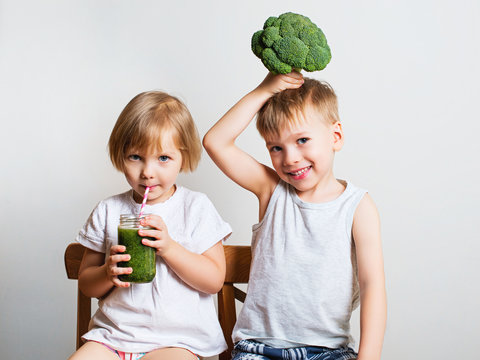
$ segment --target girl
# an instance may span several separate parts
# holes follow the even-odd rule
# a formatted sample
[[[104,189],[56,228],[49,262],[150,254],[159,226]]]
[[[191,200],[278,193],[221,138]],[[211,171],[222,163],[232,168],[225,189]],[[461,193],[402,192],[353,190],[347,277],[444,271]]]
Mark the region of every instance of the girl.
[[[230,225],[224,222],[206,196],[177,185],[176,181],[180,171],[194,171],[200,159],[201,145],[196,128],[187,107],[176,98],[159,91],[140,93],[129,102],[118,118],[109,140],[109,153],[113,165],[124,173],[131,190],[105,199],[98,204],[77,237],[77,241],[87,248],[80,267],[79,286],[84,295],[99,298],[99,308],[91,320],[90,329],[82,338],[87,342],[69,358],[74,360],[89,359],[195,359],[199,356],[213,356],[225,350],[226,346],[217,318],[212,297],[222,286],[225,274],[225,261],[222,243],[231,233]],[[152,282],[137,284],[120,281],[117,275],[133,273],[131,268],[118,266],[119,262],[128,261],[131,255],[121,254],[127,249],[117,243],[117,230],[120,214],[138,214],[147,186],[149,190],[144,212],[150,214],[140,223],[153,229],[139,231],[139,235],[154,238],[155,242],[144,238],[141,243],[156,249],[156,275]]]

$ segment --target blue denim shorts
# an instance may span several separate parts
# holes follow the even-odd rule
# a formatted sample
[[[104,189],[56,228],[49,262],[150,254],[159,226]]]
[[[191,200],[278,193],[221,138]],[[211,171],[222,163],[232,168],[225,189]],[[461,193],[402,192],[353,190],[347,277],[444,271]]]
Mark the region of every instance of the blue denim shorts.
[[[345,360],[356,359],[357,355],[355,351],[349,347],[345,347],[334,349],[323,347],[310,347],[276,348],[271,347],[259,342],[248,340],[242,340],[235,344],[234,349],[232,352],[232,360]]]

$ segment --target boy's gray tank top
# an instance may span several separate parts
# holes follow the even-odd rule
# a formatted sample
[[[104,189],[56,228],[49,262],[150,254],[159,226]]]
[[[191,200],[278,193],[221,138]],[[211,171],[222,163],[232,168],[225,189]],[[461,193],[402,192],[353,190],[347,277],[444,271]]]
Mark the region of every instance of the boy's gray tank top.
[[[352,311],[358,306],[359,296],[355,249],[352,234],[352,227],[354,212],[366,191],[358,188],[349,182],[341,181],[346,187],[343,193],[335,200],[324,203],[309,203],[301,200],[292,186],[280,180],[271,197],[265,215],[261,222],[253,226],[252,247],[252,262],[246,300],[241,310],[232,335],[234,342],[246,339],[253,339],[274,347],[281,348],[300,346],[321,346],[335,348],[354,345],[350,333],[350,319]]]

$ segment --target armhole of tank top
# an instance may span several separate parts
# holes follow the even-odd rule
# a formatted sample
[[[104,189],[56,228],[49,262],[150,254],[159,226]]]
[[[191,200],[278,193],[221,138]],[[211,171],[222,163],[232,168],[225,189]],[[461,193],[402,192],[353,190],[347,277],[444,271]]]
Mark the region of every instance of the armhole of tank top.
[[[361,189],[356,189],[351,205],[349,207],[348,213],[346,219],[346,231],[349,238],[352,242],[354,240],[353,235],[353,225],[354,215],[358,206],[360,202],[363,198],[368,192],[368,191]]]
[[[252,231],[254,232],[258,230],[262,225],[263,224],[265,219],[271,212],[274,205],[275,199],[278,198],[280,191],[281,188],[285,186],[283,181],[279,179],[279,181],[275,187],[274,190],[271,195],[266,209],[264,214],[261,220],[257,223],[252,226]]]

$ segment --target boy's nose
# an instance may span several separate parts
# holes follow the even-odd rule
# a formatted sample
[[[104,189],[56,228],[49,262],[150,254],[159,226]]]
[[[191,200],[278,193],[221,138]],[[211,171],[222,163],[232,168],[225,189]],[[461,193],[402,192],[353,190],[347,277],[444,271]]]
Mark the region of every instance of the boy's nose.
[[[284,165],[290,165],[299,162],[301,157],[299,152],[295,149],[289,149],[284,152]]]

